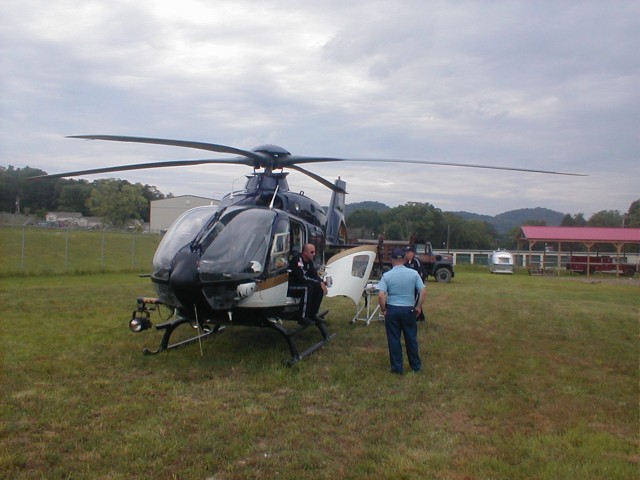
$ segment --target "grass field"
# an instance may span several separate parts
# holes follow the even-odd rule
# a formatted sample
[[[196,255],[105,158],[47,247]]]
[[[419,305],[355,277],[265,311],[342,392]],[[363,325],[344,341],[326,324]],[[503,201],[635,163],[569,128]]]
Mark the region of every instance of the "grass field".
[[[639,470],[639,348],[640,286],[631,280],[511,276],[497,276],[471,268],[460,269],[453,284],[428,283],[428,322],[419,332],[425,372],[398,377],[389,373],[383,324],[350,324],[356,309],[348,299],[325,299],[330,329],[338,335],[325,347],[290,369],[280,363],[289,354],[285,342],[273,331],[235,327],[203,343],[203,356],[197,344],[156,356],[142,356],[143,346],[155,347],[160,339],[155,331],[134,335],[126,328],[138,294],[153,294],[149,281],[132,274],[106,274],[1,278],[2,416],[0,442],[0,477],[16,479],[147,479],[343,478],[434,479],[635,479]],[[316,335],[308,329],[305,342]]]
[[[0,252],[4,252],[0,259],[0,276],[22,275],[94,273],[148,271],[155,251],[161,239],[160,235],[150,235],[116,232],[90,231],[86,230],[31,227],[0,226]]]

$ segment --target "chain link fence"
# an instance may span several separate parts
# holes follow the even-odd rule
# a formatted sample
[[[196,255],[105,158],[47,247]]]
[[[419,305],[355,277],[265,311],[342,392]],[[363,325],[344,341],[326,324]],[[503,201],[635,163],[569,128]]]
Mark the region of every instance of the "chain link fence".
[[[92,231],[77,229],[54,228],[31,226],[10,226],[2,225],[0,229],[0,275],[5,276],[20,274],[46,274],[120,272],[135,271],[141,273],[151,273],[153,256],[162,237],[160,235],[109,231]]]

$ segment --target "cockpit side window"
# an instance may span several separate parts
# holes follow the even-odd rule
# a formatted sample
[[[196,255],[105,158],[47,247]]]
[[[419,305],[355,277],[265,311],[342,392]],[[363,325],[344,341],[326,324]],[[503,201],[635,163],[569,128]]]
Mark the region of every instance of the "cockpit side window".
[[[290,239],[291,243],[291,253],[300,253],[303,247],[306,242],[304,226],[301,224],[291,220],[291,235]]]
[[[269,271],[274,272],[282,269],[286,269],[288,265],[290,242],[289,223],[288,218],[284,217],[277,221],[274,231],[274,236],[270,256]]]

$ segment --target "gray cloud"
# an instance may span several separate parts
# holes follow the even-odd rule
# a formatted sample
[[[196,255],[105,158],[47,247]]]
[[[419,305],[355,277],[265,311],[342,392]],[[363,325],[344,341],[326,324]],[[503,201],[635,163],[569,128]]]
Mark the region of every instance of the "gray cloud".
[[[638,142],[640,11],[638,2],[442,2],[430,1],[316,2],[308,7],[292,1],[138,2],[8,1],[0,5],[0,67],[2,71],[0,164],[41,168],[52,173],[82,167],[178,158],[198,158],[200,153],[171,148],[64,140],[64,135],[90,133],[141,135],[202,140],[248,148],[265,143],[279,143],[295,154],[371,158],[405,158],[582,172],[590,177],[572,178],[428,166],[345,163],[315,166],[312,170],[329,178],[339,175],[348,182],[349,201],[378,200],[393,206],[408,201],[430,202],[443,209],[495,214],[513,208],[542,206],[570,213],[593,213],[601,209],[625,210],[637,198],[640,167]],[[164,193],[217,195],[239,186],[247,169],[217,166],[127,173],[126,179],[157,185]],[[330,194],[294,171],[289,183],[323,202]]]

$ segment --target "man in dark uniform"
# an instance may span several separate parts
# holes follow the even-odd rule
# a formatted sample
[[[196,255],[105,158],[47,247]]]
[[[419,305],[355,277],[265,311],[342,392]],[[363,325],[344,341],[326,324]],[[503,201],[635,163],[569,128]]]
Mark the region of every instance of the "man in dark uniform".
[[[415,252],[413,247],[407,247],[405,255],[405,261],[404,263],[405,267],[410,268],[417,271],[420,275],[421,278],[424,282],[424,271],[421,263],[419,259],[415,256]]]
[[[302,252],[294,256],[289,263],[289,273],[288,296],[301,298],[301,319],[299,323],[306,325],[323,322],[325,320],[317,315],[324,295],[327,295],[327,285],[319,276],[314,264],[315,248],[313,244],[308,243],[303,246]]]
[[[415,252],[413,247],[408,247],[406,250],[404,266],[411,269],[417,271],[424,283],[425,280],[425,272],[421,263],[419,259],[415,256]],[[423,311],[420,311],[416,321],[425,321],[425,316]],[[416,295],[416,300],[418,298]]]

